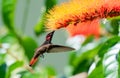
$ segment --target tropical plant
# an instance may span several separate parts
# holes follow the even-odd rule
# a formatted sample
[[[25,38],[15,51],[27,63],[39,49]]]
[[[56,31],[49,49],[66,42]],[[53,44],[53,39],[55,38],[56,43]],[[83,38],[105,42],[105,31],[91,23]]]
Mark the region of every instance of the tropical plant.
[[[29,20],[29,14],[31,6],[30,5],[32,1],[33,0],[0,0],[0,55],[0,78],[70,78],[68,77],[77,78],[83,78],[81,77],[88,78],[120,78],[120,42],[119,44],[120,38],[120,0],[70,0],[69,2],[65,2],[59,5],[56,4],[60,2],[56,0],[44,0],[43,2],[44,4],[41,9],[39,16],[37,16],[39,20],[35,23],[34,28],[31,29],[34,31],[34,37],[31,37],[33,36],[27,34],[25,30],[29,30],[26,28],[27,20],[28,18]],[[66,62],[65,71],[63,68],[64,74],[60,75],[56,70],[54,66],[41,66],[40,63],[37,63],[32,67],[29,66],[29,63],[33,55],[36,48],[40,45],[37,40],[39,37],[40,39],[42,35],[45,35],[47,31],[45,30],[52,31],[60,31],[61,27],[62,28],[69,33],[68,35],[69,37],[67,41],[67,44],[76,49],[75,51],[69,52],[69,57],[68,65]],[[20,1],[24,3],[25,4],[23,13],[23,17],[22,24],[20,25],[16,24],[16,17],[17,19],[16,11],[18,10],[17,6],[19,5]],[[41,41],[44,41],[43,37]],[[28,33],[31,32],[30,30]],[[34,14],[31,15],[34,16]]]

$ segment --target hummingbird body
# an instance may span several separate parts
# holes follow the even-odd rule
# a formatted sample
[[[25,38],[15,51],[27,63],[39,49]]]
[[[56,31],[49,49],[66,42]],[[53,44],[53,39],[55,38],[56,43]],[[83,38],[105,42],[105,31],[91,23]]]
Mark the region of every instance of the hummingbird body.
[[[65,46],[57,45],[53,45],[51,42],[54,31],[51,32],[47,34],[49,35],[46,36],[46,40],[45,41],[41,46],[37,48],[31,61],[30,62],[29,66],[32,66],[37,60],[39,56],[43,56],[43,55],[45,52],[50,53],[52,53],[61,52],[75,50],[73,48]]]
[[[34,57],[37,57],[37,55],[43,55],[43,53],[47,52],[51,44],[45,44],[36,49],[36,51],[34,55]]]
[[[54,31],[51,32],[47,34],[45,42],[39,47],[37,48],[32,59],[31,60],[29,66],[32,66],[37,60],[39,56],[43,56],[43,52],[44,54],[48,49],[51,43],[51,40],[54,33]]]

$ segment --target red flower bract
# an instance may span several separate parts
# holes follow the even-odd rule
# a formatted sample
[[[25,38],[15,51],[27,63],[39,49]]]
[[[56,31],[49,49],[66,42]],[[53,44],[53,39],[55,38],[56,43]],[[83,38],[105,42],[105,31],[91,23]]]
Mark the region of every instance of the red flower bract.
[[[100,25],[99,27],[100,23],[99,25],[99,20],[97,19],[93,21],[81,22],[83,23],[78,23],[76,26],[71,24],[68,26],[67,25],[67,29],[71,36],[75,36],[80,34],[86,36],[94,35],[95,37],[99,37],[100,31]]]

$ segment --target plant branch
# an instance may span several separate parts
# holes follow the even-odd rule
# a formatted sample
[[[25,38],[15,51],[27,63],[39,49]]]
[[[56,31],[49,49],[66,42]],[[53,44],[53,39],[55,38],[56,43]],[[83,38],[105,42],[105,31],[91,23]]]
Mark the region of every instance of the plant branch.
[[[19,58],[10,52],[9,49],[7,49],[7,53],[16,60],[19,60]],[[24,68],[32,73],[34,73],[33,69],[31,67],[24,65],[23,68]]]

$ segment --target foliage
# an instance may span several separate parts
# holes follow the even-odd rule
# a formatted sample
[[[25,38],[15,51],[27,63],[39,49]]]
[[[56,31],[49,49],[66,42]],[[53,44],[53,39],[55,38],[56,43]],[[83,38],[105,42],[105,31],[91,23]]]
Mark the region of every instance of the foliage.
[[[45,20],[46,16],[45,18],[46,13],[48,13],[48,9],[49,10],[56,5],[57,1],[55,0],[45,0],[45,8],[42,13],[41,15],[41,19],[40,17],[39,20],[34,29],[34,30],[37,36],[38,35],[39,37],[40,34],[46,32],[44,31],[45,29],[45,25],[44,27]]]
[[[32,70],[29,66],[26,66],[32,57],[36,48],[37,48],[39,44],[38,44],[36,39],[32,37],[27,35],[24,30],[26,29],[24,29],[20,30],[15,24],[15,13],[17,5],[18,0],[0,0],[0,13],[1,11],[2,18],[1,18],[4,24],[1,28],[0,26],[0,78],[12,78],[14,74],[15,75],[20,75],[20,78],[53,78],[58,76],[59,74],[55,71],[55,67],[48,66],[40,67],[39,63],[34,66]],[[120,42],[120,35],[119,37],[120,31],[120,16],[109,19],[106,19],[107,21],[105,24],[103,20],[101,23],[102,27],[105,29],[107,33],[103,34],[101,37],[96,40],[93,36],[87,37],[85,41],[81,44],[81,48],[78,50],[71,53],[70,52],[68,67],[69,65],[69,70],[60,78],[66,77],[80,73],[84,72],[88,72],[88,78],[120,78]],[[41,13],[38,19],[40,20],[35,24],[34,28],[34,32],[37,36],[37,37],[42,34],[45,33],[45,29],[44,25],[46,17],[45,18],[46,12],[47,14],[49,10],[57,4],[57,0],[44,0],[44,6],[45,8]],[[22,25],[21,27],[25,26],[27,18],[27,11],[25,14],[25,20]],[[30,7],[28,7],[30,4],[31,0],[25,0],[27,1],[26,8],[27,6],[26,10]],[[95,67],[92,67],[92,64],[95,63]],[[24,35],[21,33],[18,32],[21,31],[25,34]],[[88,49],[89,46],[90,48],[92,44],[92,48]],[[16,73],[14,72],[17,71]]]

